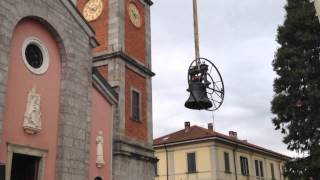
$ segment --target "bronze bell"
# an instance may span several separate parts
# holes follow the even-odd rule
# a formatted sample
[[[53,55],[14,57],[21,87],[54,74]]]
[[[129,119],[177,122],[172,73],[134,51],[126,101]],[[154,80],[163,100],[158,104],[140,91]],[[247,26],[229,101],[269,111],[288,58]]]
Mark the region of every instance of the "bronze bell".
[[[208,69],[206,64],[202,64],[201,63],[200,68],[196,66],[190,69],[188,73],[191,78],[190,77],[189,88],[186,90],[191,93],[188,99],[185,103],[185,107],[191,109],[195,109],[199,110],[204,109],[208,109],[212,107],[213,105],[211,101],[209,99],[207,95],[206,89],[209,85],[210,84],[207,80],[206,73]]]
[[[191,82],[187,91],[191,92],[190,93],[190,95],[188,99],[185,103],[185,107],[191,109],[199,109],[197,110],[204,109],[208,109],[212,107],[213,105],[212,103],[207,96],[206,89],[205,85],[203,83],[199,82]]]

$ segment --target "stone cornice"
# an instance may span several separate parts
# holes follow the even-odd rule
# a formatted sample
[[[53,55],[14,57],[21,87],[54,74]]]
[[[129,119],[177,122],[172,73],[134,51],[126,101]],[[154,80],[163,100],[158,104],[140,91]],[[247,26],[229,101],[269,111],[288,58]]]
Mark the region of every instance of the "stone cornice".
[[[116,104],[118,101],[118,94],[108,82],[102,76],[96,68],[93,68],[92,70],[93,80],[93,84],[98,90],[102,91],[102,92],[106,98],[110,101],[111,101],[111,104]]]
[[[153,72],[148,68],[143,65],[140,64],[134,59],[125,53],[121,51],[116,51],[118,52],[107,53],[99,55],[93,57],[93,62],[96,62],[113,58],[117,58],[118,57],[125,61],[127,63],[133,66],[139,70],[147,75],[151,76],[151,77],[155,75],[155,73]]]
[[[241,148],[249,150],[263,154],[274,157],[279,158],[285,160],[289,160],[292,158],[291,157],[262,148],[257,146],[253,146],[246,144],[232,141],[224,138],[218,137],[206,137],[202,138],[178,142],[164,143],[156,145],[152,145],[155,150],[169,147],[186,145],[187,144],[197,144],[203,142],[214,142],[216,141],[225,144],[231,145],[237,148]]]

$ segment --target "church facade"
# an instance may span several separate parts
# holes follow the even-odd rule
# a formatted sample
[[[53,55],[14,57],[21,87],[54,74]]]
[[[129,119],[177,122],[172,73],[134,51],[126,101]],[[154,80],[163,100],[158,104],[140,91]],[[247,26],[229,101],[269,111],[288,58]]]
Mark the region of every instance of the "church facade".
[[[150,19],[150,7],[153,3],[149,0],[80,0],[76,1],[64,0],[35,0],[31,1],[11,0],[0,0],[0,179],[11,180],[85,180],[89,179],[100,180],[120,180],[124,179],[141,180],[150,180],[154,178],[154,165],[156,161],[152,147],[152,96],[151,79],[154,74],[151,70]]]

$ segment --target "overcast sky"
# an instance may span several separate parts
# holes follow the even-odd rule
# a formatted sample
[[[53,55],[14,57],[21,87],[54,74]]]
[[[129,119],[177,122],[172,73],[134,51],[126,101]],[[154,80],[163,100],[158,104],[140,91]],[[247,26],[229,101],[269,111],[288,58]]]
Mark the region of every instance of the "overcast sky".
[[[201,56],[209,59],[217,66],[221,73],[225,84],[225,100],[221,108],[214,112],[215,125],[216,131],[227,134],[229,130],[237,131],[240,139],[246,139],[250,142],[288,155],[293,154],[286,150],[286,146],[282,142],[282,136],[279,131],[275,131],[271,119],[270,104],[273,94],[272,86],[275,75],[272,69],[272,61],[278,45],[275,40],[278,26],[283,23],[285,15],[284,7],[286,0],[225,0],[221,1],[215,0],[198,0],[198,8],[200,36],[200,52]],[[182,129],[185,121],[190,121],[192,125],[208,126],[206,124],[214,120],[211,112],[185,109],[184,104],[189,95],[186,91],[187,87],[187,70],[190,63],[194,58],[193,26],[192,11],[192,0],[154,0],[151,13],[152,21],[152,47],[153,71],[157,74],[153,79],[153,110],[154,138]]]

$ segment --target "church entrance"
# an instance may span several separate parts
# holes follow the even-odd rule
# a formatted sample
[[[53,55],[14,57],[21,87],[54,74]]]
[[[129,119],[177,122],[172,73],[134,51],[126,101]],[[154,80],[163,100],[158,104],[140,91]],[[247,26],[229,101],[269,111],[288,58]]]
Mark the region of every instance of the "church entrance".
[[[13,153],[12,162],[11,176],[11,180],[38,180],[39,164],[41,158],[39,157],[32,156],[15,153]]]

